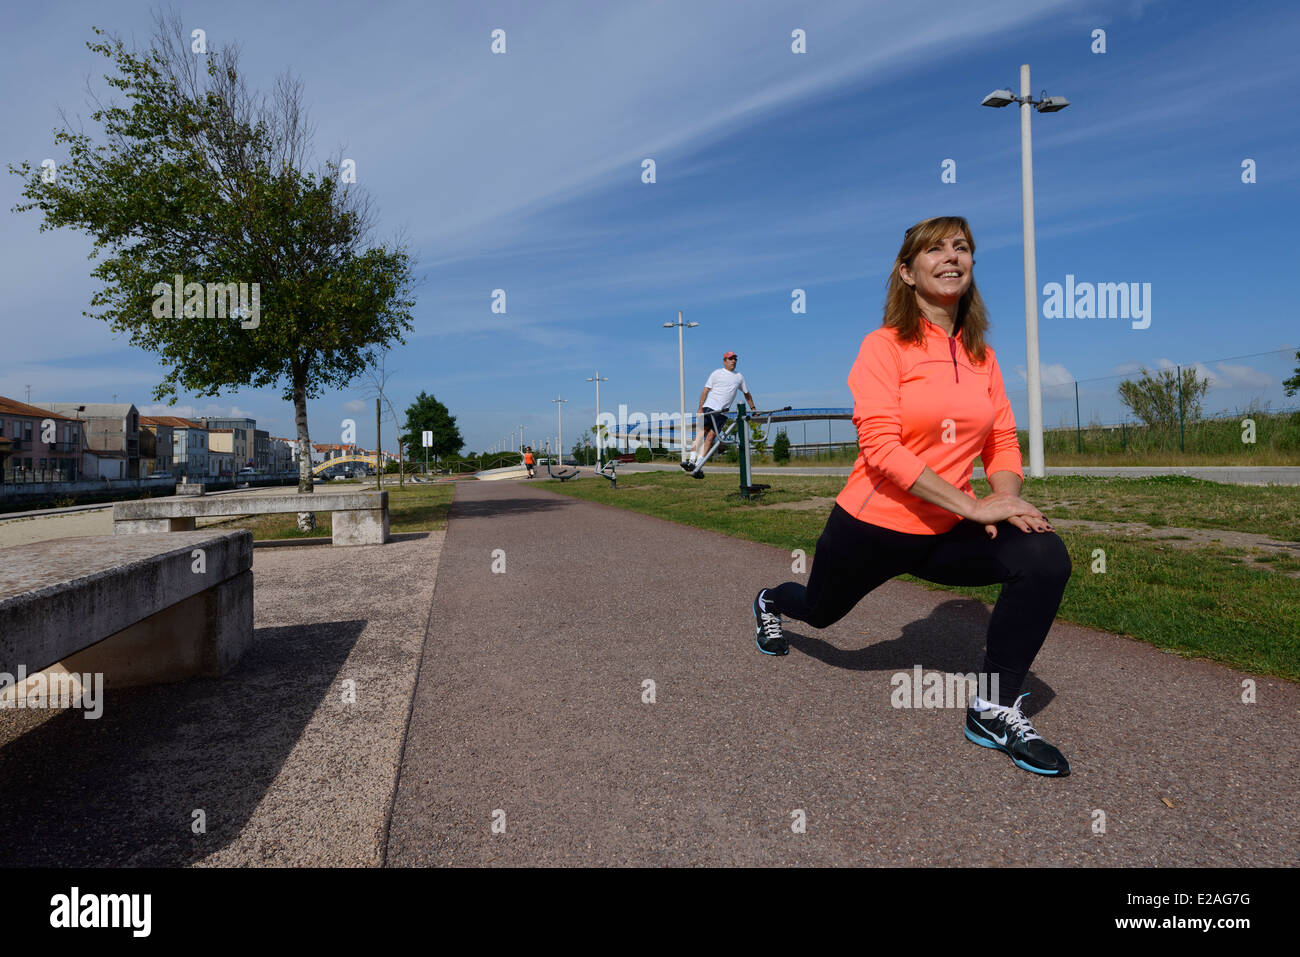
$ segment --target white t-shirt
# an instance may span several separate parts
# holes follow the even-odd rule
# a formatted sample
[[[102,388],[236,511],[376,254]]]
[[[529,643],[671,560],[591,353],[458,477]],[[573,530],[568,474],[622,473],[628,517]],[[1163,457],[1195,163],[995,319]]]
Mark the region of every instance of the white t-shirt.
[[[748,394],[749,391],[741,374],[729,371],[724,368],[718,368],[710,375],[705,385],[709,392],[702,407],[718,411],[725,411],[729,409],[734,399],[738,389],[743,394]]]

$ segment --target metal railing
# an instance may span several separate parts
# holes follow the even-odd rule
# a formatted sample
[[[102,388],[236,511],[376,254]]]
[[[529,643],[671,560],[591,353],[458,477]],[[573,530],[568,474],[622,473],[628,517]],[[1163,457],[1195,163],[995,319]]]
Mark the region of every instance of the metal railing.
[[[29,469],[21,468],[13,469],[5,468],[3,472],[3,484],[31,484],[53,482],[72,482],[90,478],[79,476],[76,469],[41,469],[37,468]]]

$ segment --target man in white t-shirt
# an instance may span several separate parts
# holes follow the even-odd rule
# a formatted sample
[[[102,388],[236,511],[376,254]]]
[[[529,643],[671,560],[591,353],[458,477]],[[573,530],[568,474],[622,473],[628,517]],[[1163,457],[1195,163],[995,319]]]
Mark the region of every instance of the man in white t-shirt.
[[[697,412],[703,427],[697,430],[697,437],[687,461],[681,463],[683,470],[691,472],[696,479],[704,477],[700,461],[705,457],[712,446],[716,436],[725,423],[725,414],[729,409],[738,391],[744,395],[751,411],[757,407],[742,375],[736,372],[738,357],[734,351],[727,351],[723,357],[724,367],[716,370],[710,375],[701,393]]]

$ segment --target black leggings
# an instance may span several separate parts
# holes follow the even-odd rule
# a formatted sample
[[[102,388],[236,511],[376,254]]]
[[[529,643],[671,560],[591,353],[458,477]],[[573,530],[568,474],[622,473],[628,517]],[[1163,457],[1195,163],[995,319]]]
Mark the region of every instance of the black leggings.
[[[996,539],[990,539],[982,526],[965,519],[944,535],[906,534],[856,520],[837,503],[819,540],[807,586],[791,581],[766,591],[765,604],[769,610],[823,629],[840,620],[870,591],[903,572],[940,584],[972,586],[1004,583],[988,626],[984,673],[999,675],[999,705],[1012,705],[1056,615],[1072,566],[1065,544],[1054,532],[1025,533],[1006,522],[998,523]]]

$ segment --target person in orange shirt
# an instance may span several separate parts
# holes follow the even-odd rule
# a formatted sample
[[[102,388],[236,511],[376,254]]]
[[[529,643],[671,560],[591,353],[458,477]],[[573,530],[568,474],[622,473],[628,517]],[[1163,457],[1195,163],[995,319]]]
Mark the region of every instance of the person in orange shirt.
[[[535,459],[531,447],[525,447],[525,451],[523,461],[526,467],[528,479],[534,477],[534,471]]]
[[[866,336],[848,376],[861,452],[819,540],[807,585],[791,582],[760,590],[753,603],[758,649],[768,655],[787,655],[782,615],[825,629],[845,616],[867,593],[901,573],[949,585],[1004,585],[989,621],[983,671],[996,702],[976,697],[967,714],[964,735],[975,744],[1005,752],[1021,769],[1049,776],[1069,775],[1069,764],[1060,751],[1039,736],[1021,710],[1021,688],[1056,615],[1072,567],[1065,545],[1039,510],[1018,495],[1024,481],[1014,419],[993,349],[985,343],[988,315],[973,278],[975,244],[967,221],[960,217],[936,217],[908,229],[890,275],[882,326]],[[993,493],[977,499],[970,482],[975,457],[979,455]]]

